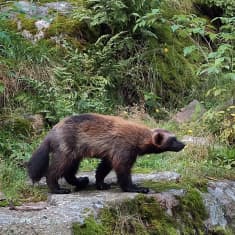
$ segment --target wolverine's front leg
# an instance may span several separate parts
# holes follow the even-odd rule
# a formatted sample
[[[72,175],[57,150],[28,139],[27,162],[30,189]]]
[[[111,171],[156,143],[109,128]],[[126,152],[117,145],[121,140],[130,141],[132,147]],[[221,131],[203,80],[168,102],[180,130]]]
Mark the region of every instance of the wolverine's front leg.
[[[51,193],[58,194],[66,194],[72,192],[69,189],[61,188],[58,183],[58,179],[61,177],[59,177],[51,171],[48,171],[48,173],[46,177],[46,181]]]
[[[132,183],[131,173],[131,169],[133,164],[133,162],[119,162],[119,164],[116,164],[114,168],[116,172],[117,176],[118,182],[121,188],[124,192],[133,192],[144,193],[148,193],[149,191],[149,189],[144,187],[139,187]]]
[[[81,177],[77,178],[76,175],[76,173],[78,169],[80,162],[79,160],[75,158],[67,163],[65,168],[64,177],[69,184],[76,186],[76,191],[79,190],[86,188],[86,187],[89,183],[89,178],[87,177]]]
[[[105,190],[110,188],[110,185],[105,183],[104,184],[104,179],[112,169],[112,165],[109,159],[107,158],[103,158],[99,164],[96,171],[96,188],[99,190]]]

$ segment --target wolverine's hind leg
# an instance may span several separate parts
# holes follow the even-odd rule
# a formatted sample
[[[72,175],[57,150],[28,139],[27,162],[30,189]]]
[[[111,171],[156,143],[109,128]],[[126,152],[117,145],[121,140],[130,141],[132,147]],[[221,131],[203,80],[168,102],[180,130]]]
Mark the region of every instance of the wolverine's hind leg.
[[[99,164],[96,171],[96,188],[100,190],[105,190],[110,188],[110,185],[105,183],[104,184],[104,179],[112,169],[112,165],[109,159],[107,158],[103,158]]]
[[[81,177],[77,178],[76,175],[76,173],[78,169],[80,162],[81,161],[77,159],[73,159],[72,161],[67,162],[66,171],[65,169],[64,176],[65,178],[68,183],[72,185],[76,186],[76,190],[84,189],[88,184],[89,182],[89,178],[87,177]]]

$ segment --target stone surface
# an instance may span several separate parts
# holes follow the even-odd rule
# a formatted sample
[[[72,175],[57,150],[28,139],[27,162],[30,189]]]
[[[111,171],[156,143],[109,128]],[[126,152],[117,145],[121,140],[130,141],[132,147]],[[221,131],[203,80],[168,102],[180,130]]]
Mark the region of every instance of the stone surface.
[[[87,190],[64,195],[48,194],[48,198],[47,202],[30,203],[19,206],[0,208],[0,234],[22,234],[26,235],[37,234],[44,235],[59,234],[57,235],[71,234],[72,222],[78,222],[83,223],[84,219],[91,214],[97,215],[99,209],[110,204],[120,202],[126,199],[133,199],[138,193],[126,193],[122,192],[116,183],[116,177],[113,172],[108,176],[106,182],[113,184],[111,190],[101,191],[96,191],[94,185],[95,177],[95,172],[82,172],[78,176],[88,176],[90,180],[90,184]],[[231,225],[235,232],[235,181],[224,180],[217,182],[211,181],[208,185],[208,193],[202,193],[203,200],[210,217],[205,223],[209,229],[217,225],[224,227],[227,225]],[[165,210],[168,215],[173,216],[173,208],[179,204],[178,197],[183,197],[186,191],[182,189],[173,189],[158,193],[152,191],[147,195],[155,198]],[[171,180],[176,181],[180,180],[180,175],[174,172],[161,172],[149,174],[133,174],[133,183],[149,180],[156,181],[167,181]],[[44,178],[39,184],[45,184]],[[59,183],[64,184],[63,179]]]
[[[46,16],[48,13],[48,7],[42,6],[40,6],[32,2],[26,1],[16,1],[14,4],[17,10],[29,16],[34,17],[38,16],[41,17]]]
[[[203,145],[207,146],[211,144],[209,143],[211,143],[209,139],[205,137],[199,137],[189,136],[185,136],[182,138],[182,142],[187,143],[185,144],[199,145]]]
[[[174,181],[179,182],[181,175],[175,172],[163,171],[165,172],[159,172],[147,174],[134,174],[133,176],[133,180],[136,184],[137,183],[145,181],[156,181],[154,182],[163,181]],[[95,172],[83,172],[79,173],[79,176],[88,176],[91,184],[94,184],[95,182]],[[116,176],[113,170],[105,180],[106,183],[110,183],[112,184],[117,182]]]
[[[161,207],[165,209],[167,214],[171,216],[173,216],[173,212],[172,209],[177,206],[179,205],[179,201],[175,198],[177,197],[175,196],[180,197],[184,196],[185,192],[185,191],[181,189],[182,190],[169,190],[165,192],[153,194],[152,196],[158,201]]]
[[[195,100],[194,100],[188,104],[188,105],[183,108],[177,113],[174,115],[172,119],[177,122],[180,123],[188,122],[191,121],[196,120],[202,116],[205,111],[206,111],[204,107],[199,101]]]
[[[45,20],[39,20],[35,22],[35,25],[38,30],[39,31],[49,28],[50,24],[51,23]]]
[[[25,204],[20,206],[0,208],[0,234],[37,234],[44,235],[59,234],[57,235],[71,234],[71,227],[73,222],[78,222],[82,223],[87,216],[92,213],[92,214],[96,215],[99,209],[110,203],[116,203],[126,199],[133,199],[138,193],[125,193],[120,190],[118,186],[112,186],[113,189],[105,191],[98,191],[94,189],[94,172],[84,172],[78,175],[81,176],[87,175],[90,179],[90,185],[86,191],[77,192],[63,195],[49,194],[47,202],[31,203]],[[174,195],[180,196],[184,194],[184,190],[170,190],[163,193],[150,193],[149,196],[154,196],[160,203],[163,208],[165,208],[168,214],[172,215],[172,208],[177,205],[178,202]],[[134,183],[148,180],[158,181],[161,180],[171,180],[175,181],[179,179],[180,175],[173,172],[161,172],[163,173],[149,174],[148,175],[142,174],[134,174],[133,179]],[[107,178],[106,182],[112,183],[116,182],[116,176],[112,172]],[[44,184],[44,179],[39,183]]]
[[[210,226],[213,226],[218,225],[223,227],[227,225],[229,223],[235,232],[235,181],[223,180],[224,181],[213,182],[209,182],[208,187],[208,193],[204,193],[203,196],[204,202],[207,209],[209,213],[210,217],[206,222],[210,228]]]
[[[46,3],[45,6],[49,8],[64,14],[67,14],[71,12],[73,8],[71,4],[70,3],[65,1],[60,2],[56,1],[58,2],[54,2]]]
[[[29,16],[34,17],[41,17],[48,16],[49,12],[49,10],[54,10],[62,14],[66,14],[71,12],[73,8],[70,2],[58,2],[58,1],[42,4],[40,4],[40,5],[34,2],[30,1],[15,1],[15,3],[14,4],[17,10]]]

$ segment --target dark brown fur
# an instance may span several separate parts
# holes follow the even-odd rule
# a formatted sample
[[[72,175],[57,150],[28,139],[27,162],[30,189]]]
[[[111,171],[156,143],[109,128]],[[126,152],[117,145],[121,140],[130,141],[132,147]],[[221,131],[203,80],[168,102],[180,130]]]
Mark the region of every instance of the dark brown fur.
[[[53,127],[37,150],[34,153],[29,161],[28,168],[29,175],[34,182],[39,181],[41,177],[46,176],[48,186],[53,193],[68,193],[68,189],[60,189],[58,182],[58,178],[65,177],[68,183],[74,185],[79,189],[85,187],[89,182],[87,177],[79,178],[75,177],[80,161],[85,157],[93,157],[102,159],[96,171],[96,185],[98,189],[106,189],[110,186],[104,183],[104,178],[113,168],[117,175],[118,181],[123,191],[140,192],[147,193],[148,189],[144,188],[140,188],[134,185],[131,180],[131,169],[136,160],[137,156],[149,153],[158,153],[166,151],[179,151],[184,148],[184,144],[177,140],[174,135],[167,131],[162,129],[152,129],[123,119],[118,117],[95,114],[81,114],[83,115],[73,116],[66,118]],[[49,165],[49,156],[50,152],[52,156]]]

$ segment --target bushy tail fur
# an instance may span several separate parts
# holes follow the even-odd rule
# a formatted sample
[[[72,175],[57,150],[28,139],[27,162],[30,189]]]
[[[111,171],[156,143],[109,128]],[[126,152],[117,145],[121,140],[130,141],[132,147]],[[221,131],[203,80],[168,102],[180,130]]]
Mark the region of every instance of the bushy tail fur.
[[[38,181],[45,175],[49,165],[49,161],[50,145],[49,140],[46,138],[41,144],[38,149],[36,149],[29,161],[28,164],[27,169],[28,167],[28,173],[33,182],[33,183]]]

